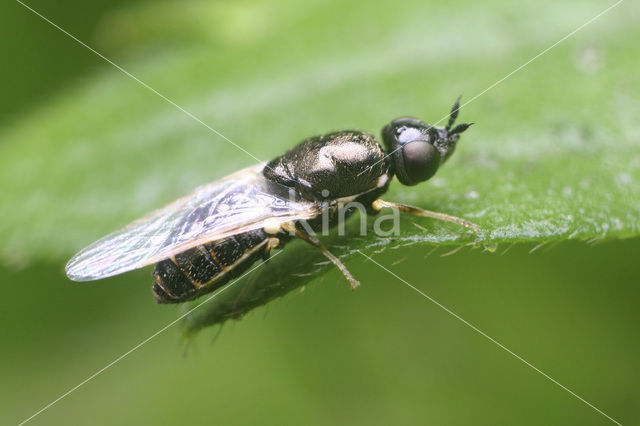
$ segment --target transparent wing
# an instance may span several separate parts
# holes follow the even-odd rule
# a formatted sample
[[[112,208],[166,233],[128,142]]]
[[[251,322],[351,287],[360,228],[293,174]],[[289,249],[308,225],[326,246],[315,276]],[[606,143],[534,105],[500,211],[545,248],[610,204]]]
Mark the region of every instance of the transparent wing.
[[[104,237],[77,253],[66,265],[66,274],[74,281],[86,281],[108,277],[158,262],[178,253],[202,244],[261,227],[267,218],[282,223],[293,220],[313,218],[319,214],[319,206],[315,203],[291,200],[274,195],[267,189],[267,183],[262,174],[264,163],[233,174],[220,180],[198,188],[192,193]]]

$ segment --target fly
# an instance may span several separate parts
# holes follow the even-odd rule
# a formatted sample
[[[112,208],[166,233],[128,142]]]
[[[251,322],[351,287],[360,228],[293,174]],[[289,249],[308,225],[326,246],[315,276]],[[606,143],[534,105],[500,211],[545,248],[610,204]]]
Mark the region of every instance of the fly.
[[[245,169],[197,189],[192,193],[104,237],[77,253],[65,267],[69,278],[76,281],[95,280],[119,274],[155,263],[153,292],[158,303],[178,303],[194,299],[219,288],[244,272],[259,259],[268,259],[271,250],[283,246],[294,238],[299,238],[314,246],[338,267],[353,288],[360,285],[344,265],[307,229],[316,230],[322,226],[322,215],[328,214],[329,226],[337,225],[337,210],[347,201],[360,203],[365,206],[367,214],[374,215],[384,208],[393,208],[416,215],[448,221],[478,231],[477,225],[463,219],[402,204],[385,201],[379,198],[388,188],[394,175],[402,184],[411,186],[430,179],[454,151],[460,136],[471,124],[455,124],[459,107],[459,99],[452,108],[447,126],[443,128],[429,125],[415,118],[398,118],[382,129],[383,148],[373,135],[360,131],[344,130],[306,139],[290,150],[269,162]]]

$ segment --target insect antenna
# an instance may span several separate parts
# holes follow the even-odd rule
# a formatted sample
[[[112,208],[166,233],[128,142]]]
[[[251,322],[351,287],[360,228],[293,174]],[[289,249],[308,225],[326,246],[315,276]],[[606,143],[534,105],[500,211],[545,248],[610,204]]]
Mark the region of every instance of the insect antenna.
[[[455,123],[456,120],[458,115],[460,104],[461,94],[456,100],[451,110],[448,123],[445,129],[448,132]]]
[[[476,124],[472,122],[473,123],[465,123],[457,125],[457,126],[447,133],[450,135],[457,134],[459,134],[463,132],[468,129],[471,125]]]

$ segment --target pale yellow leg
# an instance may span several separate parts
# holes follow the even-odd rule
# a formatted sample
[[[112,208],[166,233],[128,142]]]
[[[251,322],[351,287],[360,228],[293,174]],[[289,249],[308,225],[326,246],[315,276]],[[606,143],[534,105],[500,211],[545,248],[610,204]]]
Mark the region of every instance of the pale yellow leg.
[[[428,217],[454,223],[471,229],[478,234],[480,230],[479,226],[471,222],[461,218],[449,215],[443,213],[435,212],[408,205],[390,202],[378,199],[372,203],[373,210],[380,211],[383,207],[395,208],[401,211],[424,217]]]
[[[338,268],[349,282],[353,291],[361,284],[351,275],[351,274],[343,263],[334,255],[329,251],[324,246],[317,238],[302,231],[295,227],[296,226],[292,224],[287,226],[289,230],[294,232],[296,236],[314,246]]]
[[[234,308],[237,306],[238,302],[242,300],[249,290],[253,285],[258,275],[254,273],[249,279],[248,283],[242,288],[242,290],[236,299],[234,303]],[[275,237],[270,237],[267,242],[267,246],[266,248],[264,261],[265,263],[269,261],[269,257],[270,251],[274,248],[278,247],[280,240]]]

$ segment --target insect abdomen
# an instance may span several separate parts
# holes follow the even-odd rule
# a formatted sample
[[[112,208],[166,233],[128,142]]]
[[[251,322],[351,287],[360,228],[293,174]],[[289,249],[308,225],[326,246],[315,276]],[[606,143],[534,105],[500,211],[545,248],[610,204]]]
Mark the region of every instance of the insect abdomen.
[[[153,290],[157,303],[178,303],[193,299],[221,287],[232,279],[237,277],[249,268],[256,260],[268,256],[269,248],[269,237],[263,230],[259,229],[230,237],[190,249],[158,263],[153,273],[154,281]]]

